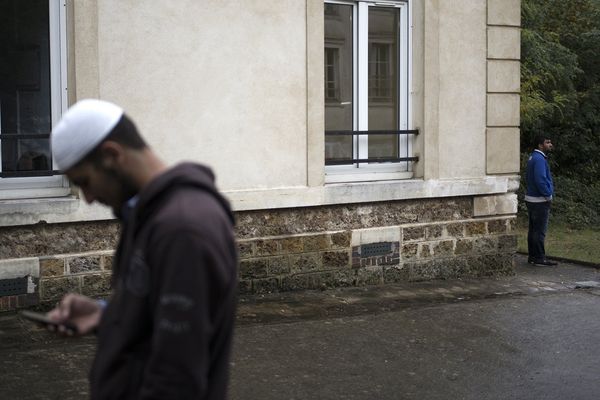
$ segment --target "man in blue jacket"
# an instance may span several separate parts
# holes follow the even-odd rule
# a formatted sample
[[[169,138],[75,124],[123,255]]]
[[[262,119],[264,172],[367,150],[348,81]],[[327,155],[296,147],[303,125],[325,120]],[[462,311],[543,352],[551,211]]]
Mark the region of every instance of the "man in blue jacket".
[[[553,266],[558,264],[546,258],[544,244],[548,223],[551,205],[554,193],[554,187],[552,177],[547,159],[549,152],[554,148],[551,141],[547,136],[540,135],[535,138],[535,148],[527,162],[526,173],[526,183],[527,189],[525,197],[529,218],[528,241],[528,250],[529,254],[528,263],[540,266]]]

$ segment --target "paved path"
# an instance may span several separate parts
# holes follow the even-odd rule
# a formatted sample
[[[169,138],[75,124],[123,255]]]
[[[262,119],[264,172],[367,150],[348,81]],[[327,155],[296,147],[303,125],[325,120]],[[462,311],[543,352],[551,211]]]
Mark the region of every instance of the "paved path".
[[[518,255],[516,276],[496,279],[447,281],[249,297],[240,300],[232,364],[231,399],[478,399],[600,399],[600,272],[592,268],[563,264],[557,268],[528,267]],[[9,313],[0,315],[0,399],[81,399],[87,396],[86,374],[94,349],[94,338],[72,340],[56,338]]]

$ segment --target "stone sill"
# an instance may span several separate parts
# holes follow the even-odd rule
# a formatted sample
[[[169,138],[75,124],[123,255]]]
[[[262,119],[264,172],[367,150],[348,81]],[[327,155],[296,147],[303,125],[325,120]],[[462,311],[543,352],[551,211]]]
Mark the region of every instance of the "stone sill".
[[[329,205],[417,199],[499,194],[514,192],[518,189],[519,179],[518,175],[501,175],[478,178],[438,180],[422,180],[418,179],[389,181],[345,183],[328,184],[318,187],[293,187],[266,189],[224,191],[224,195],[230,200],[234,211],[245,211],[284,208],[311,207]],[[0,201],[0,227],[30,225],[40,223],[64,223],[115,219],[109,208],[97,204],[89,205],[74,195],[58,198],[11,200]]]
[[[479,178],[438,180],[426,180],[418,179],[387,181],[326,184],[321,187],[300,187],[257,190],[245,190],[225,192],[226,197],[230,200],[235,211],[245,211],[267,209],[321,206],[326,205],[363,203],[384,201],[407,200],[481,195],[502,194],[516,191],[519,186],[519,177],[515,175],[502,175]]]
[[[0,201],[0,227],[28,225],[40,223],[55,223],[104,220],[115,218],[109,208],[97,205],[88,205],[84,200],[72,195],[68,196],[52,198],[9,200]]]

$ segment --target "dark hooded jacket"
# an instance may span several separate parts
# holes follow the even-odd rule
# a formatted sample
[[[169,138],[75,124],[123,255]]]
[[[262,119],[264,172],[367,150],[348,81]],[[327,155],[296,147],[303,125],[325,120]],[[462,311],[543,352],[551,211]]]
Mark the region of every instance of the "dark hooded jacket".
[[[233,230],[233,216],[228,203],[215,189],[213,174],[207,167],[185,162],[169,170],[155,179],[139,193],[137,202],[124,224],[113,267],[113,293],[101,320],[98,332],[98,346],[90,377],[92,399],[222,399],[226,397],[229,358],[236,305],[237,275],[237,258]]]

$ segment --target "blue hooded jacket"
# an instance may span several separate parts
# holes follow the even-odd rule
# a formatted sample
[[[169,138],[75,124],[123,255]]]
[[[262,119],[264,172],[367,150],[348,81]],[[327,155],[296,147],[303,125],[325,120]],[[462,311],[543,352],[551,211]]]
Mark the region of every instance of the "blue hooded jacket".
[[[554,190],[553,181],[546,155],[541,151],[536,149],[532,153],[527,163],[526,172],[526,182],[527,188],[525,200],[535,202],[552,200]]]

